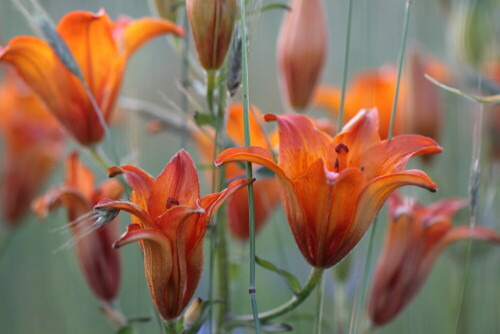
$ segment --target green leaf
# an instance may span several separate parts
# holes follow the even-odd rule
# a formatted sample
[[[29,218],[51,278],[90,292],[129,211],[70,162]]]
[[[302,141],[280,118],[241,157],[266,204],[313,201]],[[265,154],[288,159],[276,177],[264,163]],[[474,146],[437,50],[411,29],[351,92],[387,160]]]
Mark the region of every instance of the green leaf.
[[[286,4],[280,3],[271,3],[266,5],[265,5],[261,8],[260,12],[263,13],[270,10],[274,9],[278,9],[290,11],[291,9],[291,7]]]
[[[215,120],[212,114],[201,113],[197,112],[194,116],[195,123],[199,126],[208,125],[215,127]]]
[[[482,96],[471,95],[464,92],[458,89],[444,84],[432,77],[425,73],[425,77],[434,84],[447,91],[452,93],[463,97],[473,102],[477,102],[483,104],[496,104],[500,103],[500,95]]]
[[[133,328],[132,326],[129,326],[121,328],[115,333],[118,334],[133,334],[134,332]]]
[[[300,283],[296,277],[294,275],[287,271],[278,268],[272,263],[257,256],[255,258],[257,264],[264,268],[274,272],[281,276],[283,278],[284,278],[287,283],[293,292],[296,294],[300,292],[302,288]]]

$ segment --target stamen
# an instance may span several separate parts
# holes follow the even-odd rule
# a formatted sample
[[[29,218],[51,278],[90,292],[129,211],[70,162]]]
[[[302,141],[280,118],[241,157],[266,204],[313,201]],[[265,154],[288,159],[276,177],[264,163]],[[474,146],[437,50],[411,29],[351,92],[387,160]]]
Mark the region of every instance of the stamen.
[[[346,154],[347,152],[348,154],[349,150],[348,148],[345,144],[341,143],[337,145],[335,149],[336,153],[340,154],[342,150],[344,150]]]
[[[175,199],[171,197],[169,198],[168,199],[166,204],[166,208],[169,209],[174,205],[179,205],[179,201],[178,201]]]

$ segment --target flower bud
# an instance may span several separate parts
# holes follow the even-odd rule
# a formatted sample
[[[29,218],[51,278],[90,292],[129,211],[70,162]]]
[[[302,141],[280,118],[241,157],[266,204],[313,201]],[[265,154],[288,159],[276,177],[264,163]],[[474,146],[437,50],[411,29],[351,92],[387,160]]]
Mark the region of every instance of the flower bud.
[[[202,67],[206,70],[214,70],[220,68],[224,61],[230,43],[237,12],[237,7],[236,0],[187,0],[186,3],[187,16],[190,24],[198,57]]]
[[[280,76],[283,94],[289,105],[295,109],[302,110],[307,107],[320,76],[325,61],[327,50],[327,29],[322,0],[291,0],[291,12],[287,13],[284,17],[278,42],[278,49],[277,53]]]
[[[200,298],[196,298],[186,310],[183,316],[183,318],[184,328],[187,329],[191,328],[196,321],[197,321],[200,316],[203,304],[203,300]]]

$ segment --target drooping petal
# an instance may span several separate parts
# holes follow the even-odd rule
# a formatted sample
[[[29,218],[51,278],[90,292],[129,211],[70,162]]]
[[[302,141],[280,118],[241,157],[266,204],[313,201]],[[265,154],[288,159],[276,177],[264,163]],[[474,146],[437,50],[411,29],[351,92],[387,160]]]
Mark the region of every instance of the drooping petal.
[[[144,228],[156,228],[158,227],[154,221],[150,216],[146,210],[138,204],[126,201],[101,200],[98,204],[94,206],[94,211],[107,210],[120,210],[128,212],[134,216],[139,219],[133,223]]]
[[[149,199],[152,187],[156,179],[140,168],[130,165],[125,165],[118,167],[113,167],[109,168],[108,173],[109,177],[113,177],[121,174],[125,174],[126,179],[130,186],[132,187],[133,191],[131,200],[138,205],[147,210],[148,206],[147,204]]]
[[[152,217],[158,217],[169,208],[168,202],[171,201],[194,208],[196,201],[200,198],[198,178],[194,164],[190,156],[185,150],[180,150],[169,162],[157,178],[151,189],[151,194],[148,201],[148,210]]]
[[[127,225],[127,231],[113,246],[118,247],[137,241],[141,243],[144,254],[144,260],[145,272],[149,289],[153,300],[161,316],[166,320],[170,320],[170,306],[168,301],[171,297],[168,290],[169,286],[169,281],[172,273],[173,261],[173,255],[171,241],[162,233],[157,229],[142,228],[137,225]]]
[[[96,205],[99,200],[105,198],[115,200],[119,199],[123,193],[124,190],[122,185],[116,180],[107,180],[100,185],[100,187],[95,190],[93,196],[93,201]]]
[[[326,150],[331,139],[327,134],[322,131],[318,130],[311,120],[304,115],[294,114],[285,114],[281,115],[265,114],[265,121],[277,121],[279,130],[279,166],[290,179],[292,180],[307,170],[309,166],[320,158],[327,156]]]
[[[24,80],[43,101],[47,106],[50,111],[67,130],[79,140],[84,141],[83,134],[87,130],[81,119],[85,116],[81,114],[78,106],[80,102],[79,97],[75,95],[74,91],[75,87],[75,80],[60,61],[47,43],[38,38],[29,36],[20,36],[12,39],[6,47],[0,50],[0,60],[9,63],[14,66],[17,72]]]
[[[372,146],[366,146],[362,161],[352,162],[357,165],[364,164],[366,174],[369,179],[388,174],[404,170],[409,159],[414,156],[429,154],[436,154],[442,152],[442,148],[432,139],[427,137],[416,135],[403,135],[395,137],[389,141],[385,140]]]
[[[163,34],[171,33],[180,36],[184,36],[184,29],[181,27],[174,24],[173,22],[157,18],[142,18],[133,21],[124,28],[123,35],[124,46],[126,55],[129,57],[143,45],[150,40]]]
[[[76,189],[62,186],[64,187],[57,188],[50,191],[46,194],[35,199],[32,204],[32,208],[37,216],[42,219],[51,211],[56,210],[58,207],[63,206],[67,209],[68,213],[69,222],[73,221],[92,210],[92,205],[83,193]],[[75,234],[77,234],[78,230],[74,230]]]

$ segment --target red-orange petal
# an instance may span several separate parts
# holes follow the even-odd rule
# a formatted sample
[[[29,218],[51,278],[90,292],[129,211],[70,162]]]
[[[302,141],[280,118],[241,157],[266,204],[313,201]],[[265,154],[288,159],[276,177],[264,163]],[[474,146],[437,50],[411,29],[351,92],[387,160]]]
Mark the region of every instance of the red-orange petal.
[[[126,179],[130,186],[132,187],[133,191],[131,200],[135,203],[140,206],[145,210],[149,209],[147,204],[150,196],[152,187],[156,179],[140,168],[130,165],[125,165],[118,167],[112,167],[108,169],[108,175],[111,177],[122,174],[125,174]]]
[[[98,204],[94,206],[94,210],[120,210],[125,211],[138,218],[138,220],[133,222],[145,228],[153,228],[158,227],[154,221],[150,216],[146,210],[140,206],[138,204],[126,201],[114,201],[104,199],[106,200],[101,200]]]
[[[93,195],[94,191],[94,176],[91,170],[85,166],[81,163],[79,157],[78,152],[74,152],[67,157],[66,166],[66,175],[65,186],[78,190],[84,194],[86,198],[91,199]]]
[[[184,29],[170,21],[157,18],[141,18],[131,22],[131,23],[126,26],[123,33],[123,38],[125,50],[127,57],[131,55],[144,44],[150,40],[163,34],[171,33],[180,36],[184,36]]]
[[[298,114],[285,114],[281,115],[265,114],[265,121],[277,121],[279,132],[279,166],[290,179],[293,179],[306,171],[311,164],[320,158],[325,157],[327,154],[328,143],[332,140],[326,133],[317,129],[313,122],[306,116]]]
[[[200,198],[198,176],[193,162],[189,154],[184,150],[180,150],[169,162],[157,178],[151,189],[151,194],[148,201],[148,211],[152,217],[157,217],[164,213],[167,209],[169,200],[175,201],[179,204],[194,207],[196,203]]]

